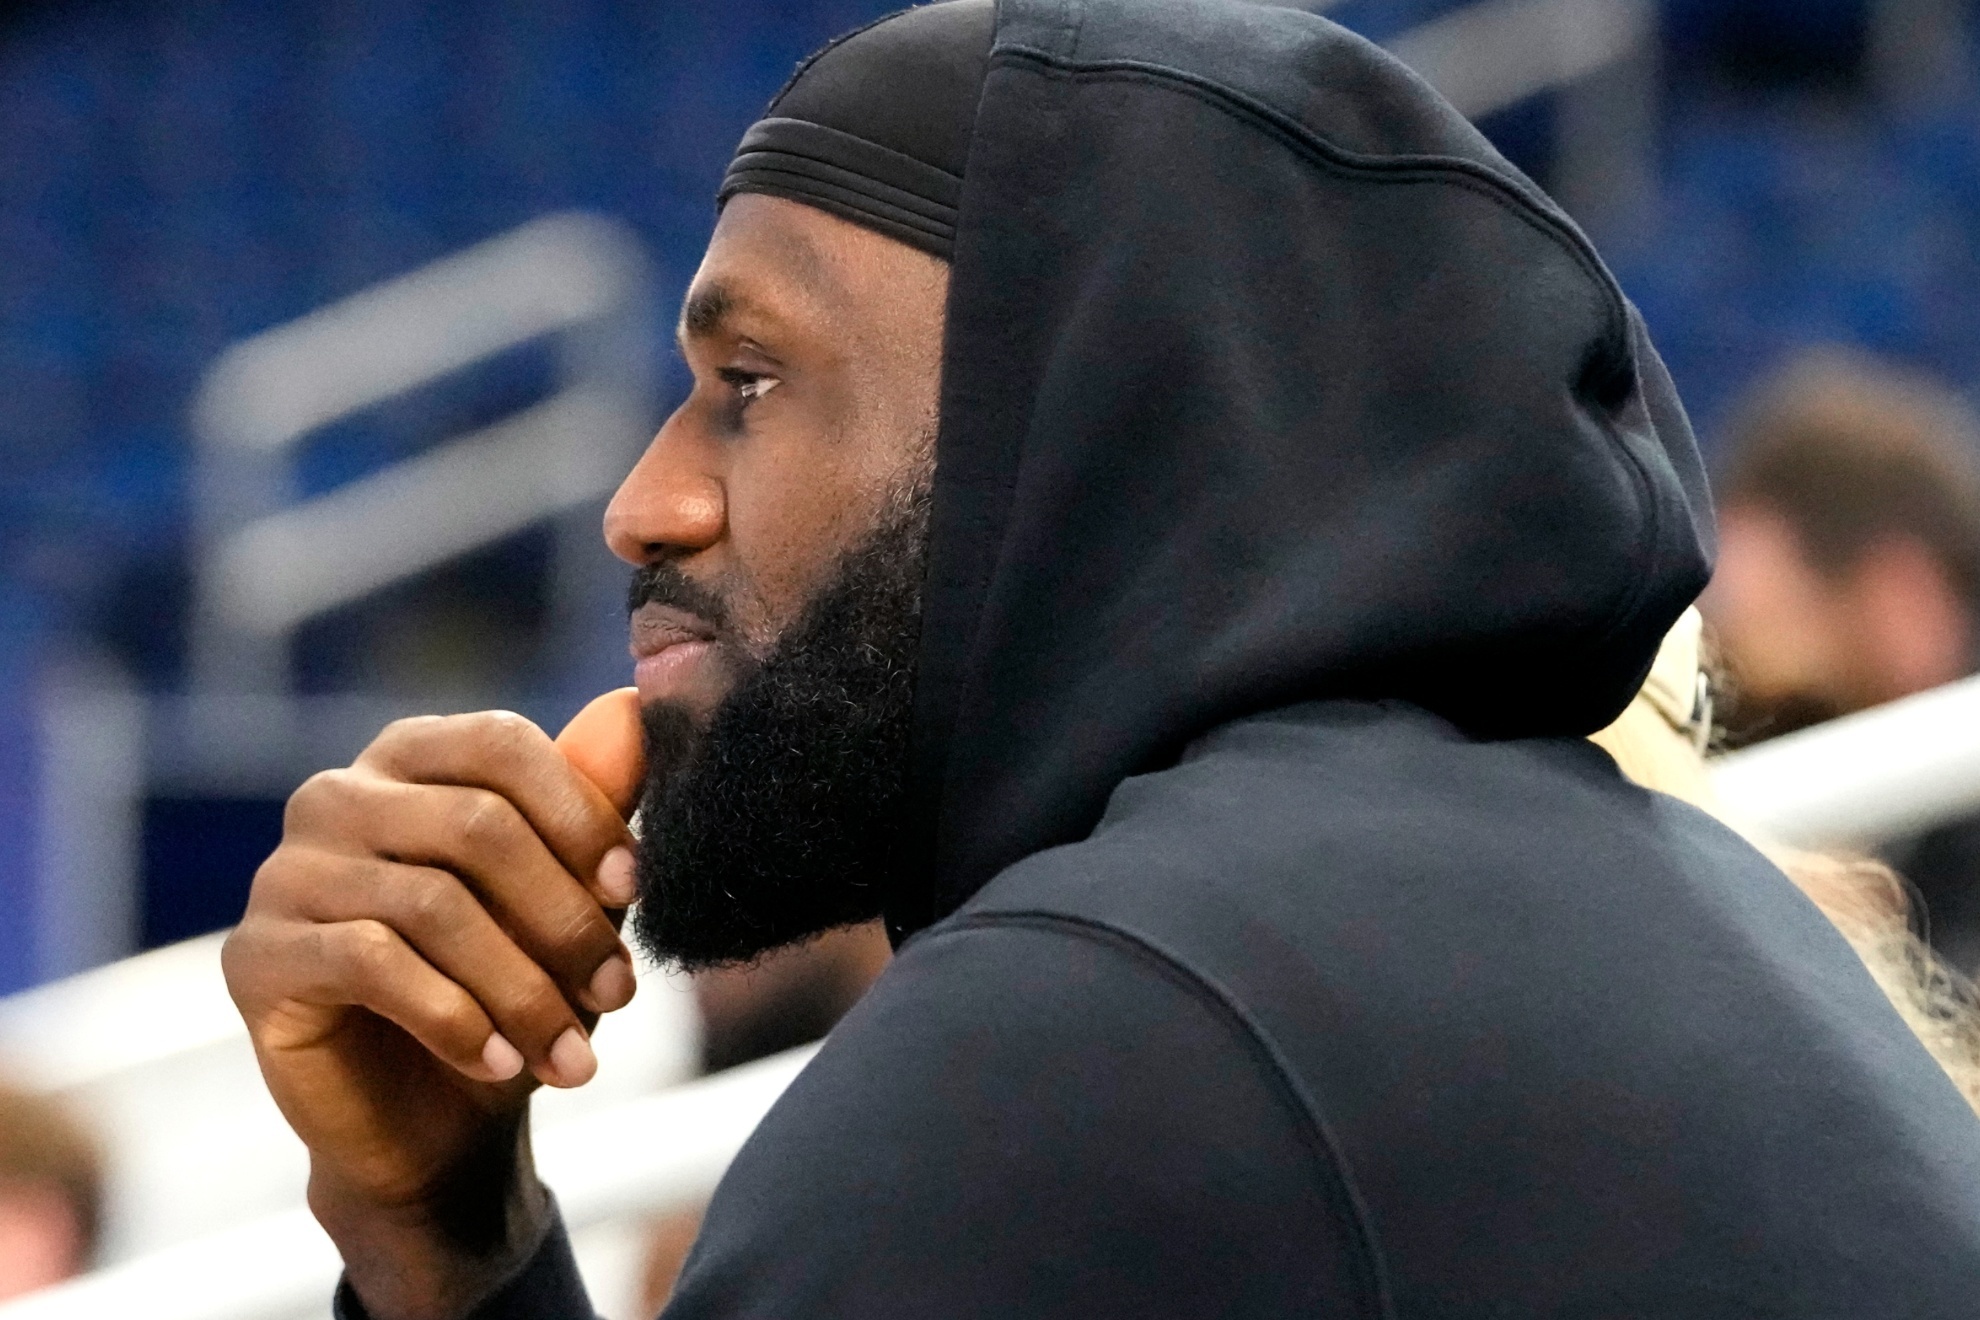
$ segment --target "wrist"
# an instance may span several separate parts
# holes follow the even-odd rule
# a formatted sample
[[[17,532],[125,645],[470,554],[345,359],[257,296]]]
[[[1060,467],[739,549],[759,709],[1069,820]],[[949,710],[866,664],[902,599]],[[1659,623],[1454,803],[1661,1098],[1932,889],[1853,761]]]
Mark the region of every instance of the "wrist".
[[[550,1196],[535,1175],[525,1124],[507,1149],[490,1150],[447,1179],[431,1196],[391,1202],[370,1194],[322,1166],[313,1166],[308,1190],[311,1209],[337,1247],[346,1265],[346,1281],[372,1320],[460,1320],[526,1264],[542,1242],[555,1217]]]

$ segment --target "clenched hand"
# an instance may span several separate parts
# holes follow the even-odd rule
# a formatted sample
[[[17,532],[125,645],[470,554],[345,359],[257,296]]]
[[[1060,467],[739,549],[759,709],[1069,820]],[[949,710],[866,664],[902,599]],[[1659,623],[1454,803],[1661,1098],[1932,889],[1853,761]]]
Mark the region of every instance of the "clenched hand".
[[[274,1099],[311,1151],[310,1204],[343,1251],[352,1284],[379,1320],[464,1312],[536,1238],[547,1205],[527,1152],[527,1097],[537,1084],[579,1086],[596,1071],[588,1034],[599,1013],[622,1007],[635,993],[631,958],[616,929],[634,890],[631,838],[623,818],[639,783],[636,695],[627,689],[600,699],[567,732],[570,756],[528,720],[502,713],[414,719],[390,725],[350,768],[315,775],[289,800],[282,843],[257,874],[244,918],[224,948],[225,971]]]

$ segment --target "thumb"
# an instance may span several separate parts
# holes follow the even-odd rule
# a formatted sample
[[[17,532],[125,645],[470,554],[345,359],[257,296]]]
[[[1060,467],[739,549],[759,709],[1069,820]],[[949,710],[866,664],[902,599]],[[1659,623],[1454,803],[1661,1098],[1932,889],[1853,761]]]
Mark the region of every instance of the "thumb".
[[[626,686],[594,698],[566,725],[553,741],[572,766],[606,796],[623,817],[630,817],[638,801],[646,777],[638,689]]]

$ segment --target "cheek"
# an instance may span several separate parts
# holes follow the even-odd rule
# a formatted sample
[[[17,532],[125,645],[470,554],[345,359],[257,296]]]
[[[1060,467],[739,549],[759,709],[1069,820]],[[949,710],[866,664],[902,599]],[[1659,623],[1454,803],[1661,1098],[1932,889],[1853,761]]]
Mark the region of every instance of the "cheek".
[[[727,481],[728,532],[736,564],[748,580],[759,616],[747,626],[753,642],[766,641],[790,622],[825,581],[841,554],[856,544],[877,513],[885,480],[861,462],[858,447],[832,440],[793,439],[753,447],[733,465]]]

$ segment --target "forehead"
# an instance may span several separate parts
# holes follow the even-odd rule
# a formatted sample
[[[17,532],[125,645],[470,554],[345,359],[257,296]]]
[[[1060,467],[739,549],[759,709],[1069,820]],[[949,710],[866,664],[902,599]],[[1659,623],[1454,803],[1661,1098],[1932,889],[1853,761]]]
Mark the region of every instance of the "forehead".
[[[746,326],[811,330],[833,337],[840,348],[875,337],[940,340],[949,280],[949,265],[938,257],[808,205],[759,194],[741,194],[726,204],[683,308],[682,338],[722,332],[758,333]]]
[[[852,300],[845,242],[834,228],[844,224],[809,207],[776,198],[749,194],[734,197],[723,209],[702,262],[683,303],[679,333],[686,339],[715,333],[727,323],[760,317],[811,319],[841,315]]]

